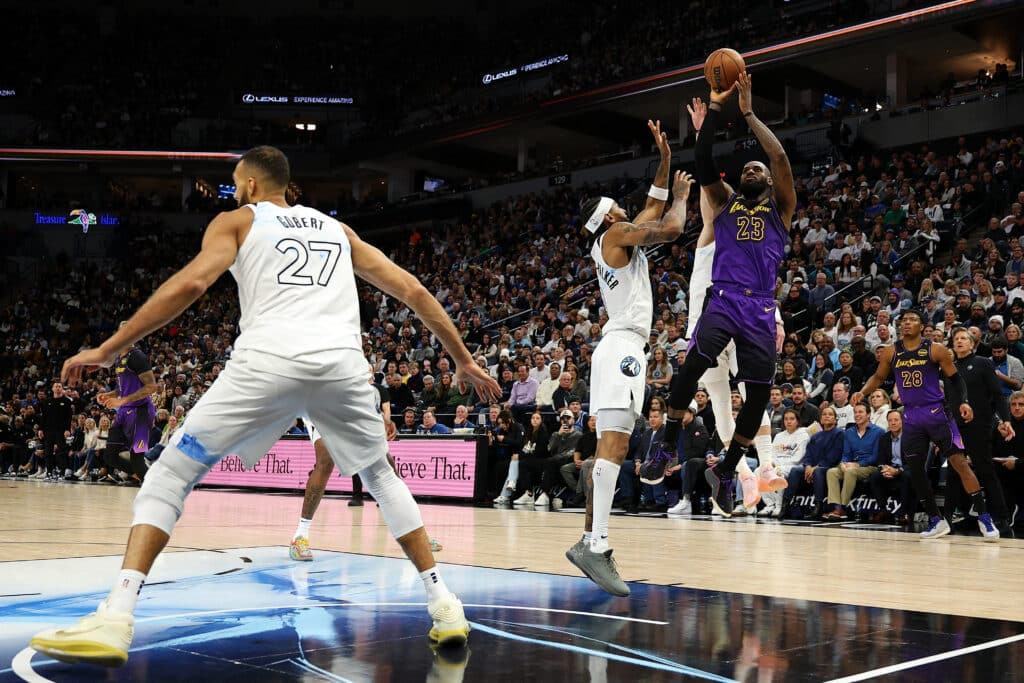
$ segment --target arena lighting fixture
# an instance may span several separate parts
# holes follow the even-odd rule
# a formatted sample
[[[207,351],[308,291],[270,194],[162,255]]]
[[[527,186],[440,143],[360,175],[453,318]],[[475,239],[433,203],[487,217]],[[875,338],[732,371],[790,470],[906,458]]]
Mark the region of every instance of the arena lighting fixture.
[[[0,154],[5,158],[24,160],[45,160],[78,159],[86,158],[100,160],[132,159],[136,160],[183,161],[197,160],[206,161],[238,161],[243,153],[231,152],[167,151],[145,150],[67,149],[63,148],[0,148]]]
[[[903,22],[948,10],[975,4],[979,0],[952,0],[941,4],[905,12],[851,26],[800,38],[742,53],[743,58],[749,63],[750,58],[763,56],[778,59],[782,57],[776,53],[796,47],[806,46],[826,40]],[[542,109],[575,100],[627,89],[637,86],[678,76],[692,76],[687,79],[657,86],[644,91],[634,91],[608,99],[616,99],[666,87],[678,85],[703,78],[703,62],[690,66],[596,89],[574,94],[540,103]],[[479,128],[439,138],[436,142],[446,142],[464,138],[504,128],[526,117],[521,115],[516,117],[495,122]],[[766,60],[759,60],[756,64],[764,64]]]
[[[297,130],[313,132],[317,130],[317,124],[313,123],[303,123],[302,122],[294,124],[294,126]]]

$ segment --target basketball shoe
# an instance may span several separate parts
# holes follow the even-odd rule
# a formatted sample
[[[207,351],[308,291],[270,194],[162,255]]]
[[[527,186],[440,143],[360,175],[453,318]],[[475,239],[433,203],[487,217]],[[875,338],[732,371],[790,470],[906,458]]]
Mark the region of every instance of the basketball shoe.
[[[757,482],[759,491],[764,492],[776,492],[784,490],[788,484],[787,480],[778,474],[777,468],[773,466],[771,467],[759,467],[758,477]]]
[[[993,521],[991,515],[987,512],[979,514],[978,519],[978,524],[985,541],[992,542],[998,541],[1000,537],[1000,532]]]
[[[470,625],[465,617],[462,603],[454,594],[450,593],[445,597],[428,605],[428,611],[433,620],[433,626],[429,633],[429,639],[440,647],[461,647],[466,644],[470,630]]]
[[[714,467],[710,467],[705,470],[705,478],[711,488],[712,496],[711,500],[713,508],[722,516],[727,518],[731,517],[733,505],[732,477],[721,477]],[[760,497],[756,486],[749,487]],[[745,482],[744,488],[745,498],[748,487]]]
[[[923,539],[932,539],[941,537],[950,533],[951,529],[945,518],[941,516],[934,516],[929,519],[929,524],[925,531],[921,532],[920,537]]]
[[[291,541],[289,549],[289,555],[292,560],[297,561],[313,561],[313,556],[309,547],[308,540],[304,537],[297,537]]]
[[[620,577],[610,549],[600,553],[595,553],[590,549],[590,545],[581,539],[566,553],[566,557],[590,579],[609,594],[621,597],[630,596],[630,589]]]
[[[118,667],[126,663],[134,632],[134,615],[127,613],[110,612],[105,601],[100,603],[96,611],[80,619],[77,624],[59,629],[53,629],[41,632],[31,639],[30,646],[35,650],[58,660],[71,663],[87,663],[101,666]]]

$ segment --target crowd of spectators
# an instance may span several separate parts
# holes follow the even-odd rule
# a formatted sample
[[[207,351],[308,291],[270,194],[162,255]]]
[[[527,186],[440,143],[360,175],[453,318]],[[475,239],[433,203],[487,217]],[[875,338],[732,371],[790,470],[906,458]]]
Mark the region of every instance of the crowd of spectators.
[[[796,466],[831,469],[837,452],[832,431],[870,423],[889,429],[889,408],[899,405],[890,385],[872,395],[863,411],[848,401],[874,371],[877,351],[897,338],[894,319],[911,305],[924,311],[927,336],[946,342],[954,323],[976,328],[979,355],[991,355],[1007,396],[1024,385],[1024,288],[1019,281],[1024,264],[1024,168],[1021,136],[1003,133],[840,161],[820,174],[797,179],[798,202],[787,259],[777,279],[777,294],[787,333],[768,413],[781,449],[774,457],[799,486]],[[638,210],[645,190],[634,182],[611,187],[566,187],[540,194],[512,197],[440,229],[417,228],[384,247],[391,259],[414,272],[450,314],[476,361],[497,377],[505,394],[498,405],[482,405],[468,388],[453,381],[453,362],[405,305],[363,285],[359,291],[366,355],[388,392],[397,431],[486,430],[492,443],[492,492],[512,501],[581,504],[580,475],[592,454],[587,399],[591,355],[605,321],[579,213],[583,199],[598,192],[617,196],[631,215]],[[59,260],[42,267],[38,280],[24,284],[0,316],[0,408],[9,419],[21,464],[36,438],[34,429],[64,357],[104,336],[197,248],[197,236],[142,234],[118,243],[111,265],[103,267]],[[229,359],[239,313],[234,290],[224,279],[177,321],[144,340],[159,383],[158,406],[185,414]],[[622,504],[661,512],[672,502],[699,510],[699,466],[712,464],[720,447],[708,398],[700,391],[681,435],[680,460],[661,472],[644,471],[646,421],[638,423],[630,458],[635,466],[623,468]],[[660,413],[671,378],[685,352],[686,307],[697,212],[691,211],[685,237],[650,254],[656,317],[652,322],[646,405]],[[112,379],[104,371],[67,389],[75,417],[67,435],[76,445],[85,420],[109,417],[92,400]],[[819,504],[844,514],[857,483],[870,478],[869,470],[846,487],[842,477],[807,474]],[[1002,454],[1018,458],[1021,440],[1001,444]],[[523,460],[515,469],[523,473],[508,490],[510,463]],[[1015,495],[1020,495],[1020,478],[1004,465]],[[1024,418],[1024,395],[1015,415]],[[779,500],[768,512],[783,512]]]
[[[574,1],[544,7],[544,21],[537,21],[537,7],[506,7],[499,21],[483,19],[484,31],[476,24],[479,18],[454,15],[394,16],[225,15],[207,11],[155,12],[143,7],[42,13],[29,9],[7,11],[5,19],[20,30],[9,36],[7,65],[14,81],[2,84],[17,93],[8,106],[34,120],[33,126],[9,128],[0,140],[13,144],[172,148],[194,141],[175,127],[189,118],[202,119],[200,146],[214,148],[242,148],[264,143],[297,144],[311,140],[304,133],[241,113],[243,93],[352,96],[355,115],[343,111],[321,125],[342,129],[335,141],[380,137],[496,112],[694,62],[721,45],[742,45],[751,49],[785,38],[851,24],[890,12],[934,4],[935,0],[866,3],[847,0],[828,2],[827,12],[803,11],[780,2],[755,8],[739,1],[694,0],[684,5],[658,0],[640,12],[627,3]],[[514,94],[495,96],[496,86],[482,85],[483,74],[567,53],[570,60],[536,73],[552,76],[513,90]],[[246,69],[237,69],[233,44],[221,35],[259,36],[273,57]],[[89,59],[80,58],[85,45]]]

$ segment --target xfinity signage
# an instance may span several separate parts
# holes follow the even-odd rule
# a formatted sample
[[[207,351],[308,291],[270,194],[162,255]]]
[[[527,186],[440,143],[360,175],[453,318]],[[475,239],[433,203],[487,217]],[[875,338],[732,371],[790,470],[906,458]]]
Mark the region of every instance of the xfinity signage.
[[[562,54],[519,66],[510,68],[499,72],[485,74],[482,78],[482,83],[486,85],[518,75],[521,73],[526,73],[546,68],[561,63],[569,61],[569,54]]]
[[[12,88],[0,88],[0,97],[16,97],[16,90]]]
[[[354,105],[354,98],[334,95],[269,95],[246,93],[241,96],[242,104],[283,104],[306,105]]]

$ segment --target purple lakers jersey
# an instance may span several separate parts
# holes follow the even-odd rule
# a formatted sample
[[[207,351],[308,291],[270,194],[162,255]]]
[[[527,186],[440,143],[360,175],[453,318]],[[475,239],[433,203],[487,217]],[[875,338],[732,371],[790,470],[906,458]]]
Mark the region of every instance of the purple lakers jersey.
[[[716,248],[712,269],[712,280],[714,284],[731,284],[763,293],[774,291],[778,268],[785,255],[785,250],[788,240],[788,231],[782,220],[774,201],[769,197],[751,206],[735,192],[713,222]]]
[[[907,350],[901,341],[896,342],[892,361],[896,384],[901,401],[907,409],[925,406],[941,405],[944,399],[940,384],[940,366],[931,359],[931,341],[923,338],[921,345],[913,350]]]
[[[127,353],[120,357],[114,367],[118,382],[120,395],[122,397],[128,396],[143,388],[144,384],[140,378],[141,374],[152,369],[146,354],[134,347]],[[150,396],[146,396],[126,404],[126,406],[140,406],[151,402]]]

